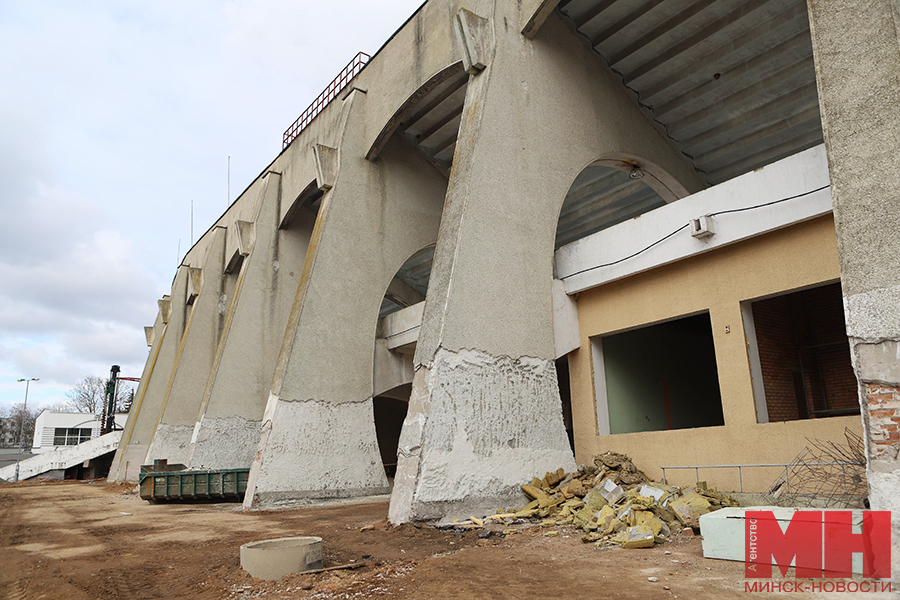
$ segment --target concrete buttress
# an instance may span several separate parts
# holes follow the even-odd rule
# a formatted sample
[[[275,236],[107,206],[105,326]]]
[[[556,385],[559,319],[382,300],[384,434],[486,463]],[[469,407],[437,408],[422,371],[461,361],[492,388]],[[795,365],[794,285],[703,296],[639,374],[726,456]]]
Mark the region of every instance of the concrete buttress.
[[[808,5],[824,137],[828,157],[846,322],[854,369],[857,377],[867,456],[867,477],[871,509],[892,511],[893,546],[892,569],[894,586],[900,586],[900,360],[900,210],[900,100],[900,8],[895,0],[877,0],[861,3],[838,0],[808,1]]]
[[[222,322],[222,333],[208,378],[203,380],[206,389],[201,391],[202,402],[194,418],[189,465],[194,468],[246,468],[250,466],[257,444],[271,378],[309,241],[314,215],[306,207],[299,210],[289,226],[279,229],[282,197],[282,175],[269,170],[259,191],[258,211],[251,222],[235,222],[234,252],[245,253],[239,267],[225,276],[234,279],[234,292],[218,307]]]
[[[342,124],[334,140],[326,145],[336,149],[332,188],[325,190],[272,383],[257,454],[252,467],[244,506],[269,505],[300,499],[343,497],[387,493],[388,485],[378,449],[372,405],[375,333],[380,305],[391,280],[408,257],[436,240],[446,187],[446,178],[410,147],[395,137],[388,141],[376,162],[366,160],[365,135],[366,93],[354,89],[342,102]]]
[[[160,301],[160,316],[157,325],[162,321],[161,333],[157,334],[131,411],[108,478],[117,482],[138,480],[141,465],[145,463],[146,455],[154,437],[171,376],[175,367],[186,325],[186,318],[190,308],[187,302],[189,266],[183,265],[178,268],[173,284],[171,296]]]
[[[199,267],[192,266],[189,272],[189,288],[186,300],[191,308],[185,327],[185,331],[160,414],[158,426],[146,459],[148,463],[156,459],[166,459],[170,463],[188,464],[191,439],[207,380],[211,370],[220,331],[218,324],[218,308],[220,296],[224,291],[224,272],[226,228],[217,226],[203,238],[207,239],[205,255],[196,259]]]
[[[552,311],[552,261],[557,219],[568,188],[583,167],[610,154],[626,153],[654,162],[693,192],[704,187],[686,162],[668,144],[621,91],[597,58],[552,14],[532,40],[520,34],[517,2],[479,2],[460,37],[470,36],[485,69],[470,77],[416,354],[412,397],[400,440],[397,471],[389,515],[390,521],[437,520],[492,511],[518,502],[521,482],[545,471],[575,466],[564,428],[556,371]]]

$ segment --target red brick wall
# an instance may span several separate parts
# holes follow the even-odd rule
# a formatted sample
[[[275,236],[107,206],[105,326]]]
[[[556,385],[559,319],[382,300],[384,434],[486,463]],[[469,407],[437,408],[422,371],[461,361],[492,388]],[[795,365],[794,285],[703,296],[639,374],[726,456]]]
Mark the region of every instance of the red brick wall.
[[[868,410],[869,438],[872,442],[870,450],[872,458],[879,458],[883,456],[895,460],[900,450],[900,432],[898,428],[900,424],[900,388],[894,386],[866,383],[866,391]]]
[[[858,409],[857,382],[852,369],[844,321],[841,291],[838,283],[755,302],[752,306],[770,422],[826,416],[809,414],[803,392],[803,383],[805,380],[811,411],[849,409]]]

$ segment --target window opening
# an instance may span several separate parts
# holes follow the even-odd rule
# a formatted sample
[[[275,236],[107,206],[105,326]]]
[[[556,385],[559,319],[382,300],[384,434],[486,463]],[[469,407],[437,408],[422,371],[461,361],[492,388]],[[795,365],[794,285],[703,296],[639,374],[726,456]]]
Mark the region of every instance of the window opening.
[[[53,446],[76,445],[91,439],[91,428],[55,428],[54,433],[54,439]]]
[[[757,301],[751,303],[753,326],[755,332],[757,353],[760,367],[757,379],[761,377],[767,415],[760,415],[759,421],[782,421],[859,414],[857,383],[850,360],[849,342],[846,333],[841,291],[838,282],[827,285]]]
[[[708,312],[637,329],[593,339],[595,382],[597,389],[598,426],[600,435],[692,428],[724,425],[724,421],[711,324]]]

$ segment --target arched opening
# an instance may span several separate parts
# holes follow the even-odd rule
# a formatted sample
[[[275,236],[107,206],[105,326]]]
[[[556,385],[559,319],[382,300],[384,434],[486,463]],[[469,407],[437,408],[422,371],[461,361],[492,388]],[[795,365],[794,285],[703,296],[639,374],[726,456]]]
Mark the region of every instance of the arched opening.
[[[414,371],[413,360],[424,308],[424,302],[429,282],[435,247],[431,245],[416,252],[405,261],[390,282],[381,303],[376,331],[373,374],[373,407],[376,436],[386,475],[391,482],[396,472],[399,439],[411,394]]]
[[[392,481],[396,473],[399,440],[404,420],[406,416],[411,390],[411,384],[403,384],[395,388],[373,398],[373,407],[377,441],[386,476]]]
[[[585,167],[571,184],[561,208],[558,220],[555,245],[556,249],[602,230],[660,207],[688,194],[687,190],[657,165],[630,155],[619,154],[607,156]]]
[[[413,254],[400,268],[388,287],[379,310],[379,319],[405,308],[424,301],[427,289],[434,257],[434,245],[430,245]]]

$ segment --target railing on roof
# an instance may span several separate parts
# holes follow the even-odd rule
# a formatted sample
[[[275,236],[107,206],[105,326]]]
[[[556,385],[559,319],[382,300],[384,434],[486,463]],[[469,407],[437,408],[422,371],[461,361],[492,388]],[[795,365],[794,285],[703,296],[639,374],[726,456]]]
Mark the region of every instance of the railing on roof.
[[[363,52],[359,52],[315,100],[311,103],[294,123],[283,134],[283,149],[287,147],[316,117],[356,76],[363,68],[371,57]]]

